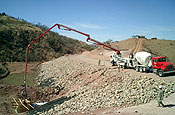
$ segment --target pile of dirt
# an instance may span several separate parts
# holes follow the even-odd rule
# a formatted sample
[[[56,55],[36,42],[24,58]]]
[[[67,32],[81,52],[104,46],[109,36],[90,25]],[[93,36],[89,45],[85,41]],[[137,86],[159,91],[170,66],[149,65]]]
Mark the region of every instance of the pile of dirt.
[[[140,76],[136,76],[129,74],[125,72],[120,72],[115,68],[107,68],[103,66],[98,66],[86,64],[78,61],[73,61],[66,57],[62,57],[42,64],[41,72],[37,78],[37,82],[38,86],[50,86],[54,88],[60,87],[63,89],[59,93],[56,99],[44,105],[39,108],[29,112],[28,114],[65,114],[79,112],[88,113],[93,110],[101,108],[112,107],[118,107],[118,108],[141,104],[143,103],[147,103],[151,100],[155,99],[157,95],[157,86],[162,85],[165,91],[165,96],[169,95],[175,91],[175,82],[166,82],[162,80],[154,80],[156,79]]]

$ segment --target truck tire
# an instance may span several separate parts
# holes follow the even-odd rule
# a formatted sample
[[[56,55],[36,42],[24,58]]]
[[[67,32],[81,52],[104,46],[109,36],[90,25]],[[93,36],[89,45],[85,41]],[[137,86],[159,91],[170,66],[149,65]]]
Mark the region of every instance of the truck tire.
[[[160,77],[163,77],[164,75],[163,71],[160,69],[157,71],[157,75]]]
[[[141,67],[139,67],[139,71],[142,72],[143,72],[143,68]]]
[[[148,73],[149,73],[150,69],[149,67],[145,67],[145,72]]]
[[[116,62],[112,61],[112,66],[116,66],[117,65]]]
[[[124,68],[125,69],[129,68],[130,67],[126,64],[128,63],[125,63]]]
[[[139,71],[139,67],[137,66],[136,65],[135,69],[138,73]]]

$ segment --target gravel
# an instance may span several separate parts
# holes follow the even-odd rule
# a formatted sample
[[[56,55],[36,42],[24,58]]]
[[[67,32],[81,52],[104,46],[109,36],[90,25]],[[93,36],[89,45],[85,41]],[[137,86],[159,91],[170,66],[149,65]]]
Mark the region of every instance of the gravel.
[[[75,112],[81,112],[88,113],[88,112],[99,108],[112,107],[126,107],[146,103],[150,102],[150,100],[156,99],[158,86],[162,85],[165,92],[165,97],[169,96],[169,95],[175,91],[175,82],[166,82],[162,80],[154,80],[153,78],[149,78],[145,76],[136,76],[129,74],[125,72],[119,72],[114,68],[106,68],[103,66],[99,66],[91,65],[76,61],[73,61],[68,58],[63,56],[63,57],[47,62],[42,64],[42,68],[40,73],[36,79],[37,81],[37,85],[42,87],[47,86],[55,88],[59,87],[63,88],[64,95],[58,99],[48,103],[43,106],[32,111],[29,111],[28,114],[67,114]]]

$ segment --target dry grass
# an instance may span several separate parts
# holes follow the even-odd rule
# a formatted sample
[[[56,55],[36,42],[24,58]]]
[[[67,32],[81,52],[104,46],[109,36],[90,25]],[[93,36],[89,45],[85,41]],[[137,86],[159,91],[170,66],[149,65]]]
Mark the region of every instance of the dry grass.
[[[174,64],[175,62],[175,40],[157,40],[145,39],[143,44],[142,49],[144,51],[149,52],[154,56],[166,56],[168,57],[168,61]],[[130,39],[123,40],[119,42],[112,43],[112,46],[117,49],[120,50],[124,50],[131,49],[131,50],[135,48],[137,43],[138,39],[134,38],[128,38]]]
[[[152,40],[148,39],[150,40],[145,40],[144,43],[144,47],[150,52],[156,56],[166,56],[168,57],[168,61],[172,62],[170,63],[175,63],[175,40]]]
[[[115,42],[110,44],[115,48],[119,50],[126,50],[135,48],[135,47],[137,43],[137,40],[139,39],[133,38],[128,38],[130,39],[123,40],[119,42]]]
[[[7,66],[10,72],[11,72],[10,75],[7,76],[7,77],[0,80],[0,84],[16,85],[23,85],[24,79],[25,63],[23,62],[11,62],[13,63],[8,63]],[[34,86],[35,82],[35,78],[38,73],[38,68],[36,67],[38,64],[38,62],[31,62],[33,63],[29,63],[28,66],[28,71],[26,79],[26,84],[30,86]]]

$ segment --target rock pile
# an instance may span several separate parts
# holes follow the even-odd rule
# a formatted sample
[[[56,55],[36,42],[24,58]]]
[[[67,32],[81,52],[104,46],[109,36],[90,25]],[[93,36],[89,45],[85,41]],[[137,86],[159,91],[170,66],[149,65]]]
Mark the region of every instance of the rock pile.
[[[72,83],[76,82],[76,81],[81,74],[86,72],[90,70],[91,70],[92,66],[93,68],[94,66],[86,64],[83,63],[70,60],[68,58],[64,57],[60,57],[60,58],[44,63],[42,65],[41,71],[36,80],[37,81],[37,85],[40,86],[59,87],[57,86],[69,88],[73,85]],[[72,76],[74,77],[71,77]]]
[[[157,90],[159,85],[162,85],[165,92],[165,97],[166,97],[175,91],[175,82],[167,82],[160,80],[155,80],[151,78],[147,78],[146,76],[134,76],[130,74],[123,72],[117,73],[119,72],[115,69],[89,65],[79,62],[74,62],[65,57],[61,57],[61,58],[42,64],[42,69],[40,74],[38,77],[38,85],[43,86],[47,86],[49,85],[55,88],[58,84],[68,90],[74,87],[73,89],[68,91],[65,101],[61,103],[56,102],[51,104],[46,104],[45,106],[41,107],[37,110],[29,112],[33,114],[64,114],[82,111],[86,112],[100,108],[109,107],[125,107],[133,105],[136,105],[149,102],[151,100],[155,99],[157,95]]]

